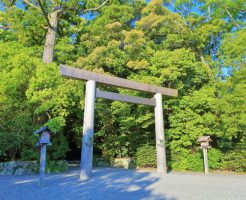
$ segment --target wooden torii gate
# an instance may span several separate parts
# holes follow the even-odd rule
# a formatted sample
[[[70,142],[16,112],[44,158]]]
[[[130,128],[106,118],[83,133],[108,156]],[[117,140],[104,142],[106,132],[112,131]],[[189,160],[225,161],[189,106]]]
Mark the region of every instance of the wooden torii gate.
[[[155,125],[156,141],[157,163],[157,172],[167,173],[166,159],[163,116],[162,95],[172,96],[176,97],[178,95],[178,91],[174,89],[162,87],[152,85],[133,81],[125,79],[96,73],[84,70],[63,65],[60,65],[60,72],[62,76],[64,76],[75,79],[88,81],[86,82],[85,103],[84,112],[83,135],[81,158],[80,179],[83,180],[89,179],[92,174],[93,143],[94,125],[94,116],[95,98],[103,98],[113,100],[128,102],[147,105],[155,107]],[[134,96],[130,96],[111,92],[103,91],[96,89],[96,82],[108,85],[115,86],[128,89],[154,93],[154,98],[148,99]]]

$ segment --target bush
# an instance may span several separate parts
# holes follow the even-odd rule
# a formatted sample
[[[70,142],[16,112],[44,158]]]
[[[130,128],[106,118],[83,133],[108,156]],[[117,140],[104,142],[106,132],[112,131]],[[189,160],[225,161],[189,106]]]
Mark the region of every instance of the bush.
[[[172,156],[172,160],[171,165],[173,170],[182,171],[186,170],[197,171],[203,171],[204,168],[203,163],[203,157],[202,150],[200,149],[193,153],[186,149],[181,150],[183,151],[173,153]],[[218,169],[221,165],[221,161],[222,153],[218,150],[212,148],[208,150],[208,158],[209,168],[212,169]]]
[[[136,156],[136,162],[138,167],[156,167],[156,150],[155,146],[150,146],[152,145],[145,144],[137,149]]]
[[[67,170],[68,168],[68,162],[65,160],[58,160],[56,161],[48,161],[46,165],[46,171],[47,173],[56,172],[56,173],[58,172],[62,172]]]
[[[222,153],[219,150],[212,148],[208,150],[208,158],[209,168],[212,169],[219,169],[221,166]]]
[[[235,151],[231,151],[226,154],[225,155],[223,159],[222,166],[222,167],[224,170],[228,170],[238,172],[246,172],[246,150],[233,150]]]
[[[21,160],[25,161],[29,161],[38,160],[40,158],[40,154],[36,147],[33,147],[29,149],[26,148],[22,149],[21,156]],[[35,148],[36,148],[35,150],[34,148]]]
[[[0,144],[0,161],[5,159],[5,157],[7,161],[9,159],[14,160],[15,156],[16,156],[17,152],[21,145],[21,138],[19,134],[18,133],[10,132],[0,132],[0,139],[1,137]]]
[[[189,162],[189,166],[188,170],[195,171],[202,171],[203,169],[203,158],[202,153],[201,151],[197,151],[197,152],[189,154],[187,158],[188,162]]]
[[[61,133],[54,133],[52,134],[51,135],[51,141],[52,145],[47,147],[47,155],[48,159],[53,160],[58,160],[65,159],[66,155],[66,154],[69,150],[67,138]]]
[[[189,150],[185,149],[179,149],[179,151],[173,152],[172,151],[171,158],[171,167],[173,170],[180,171],[190,170],[195,171],[202,171],[203,169],[203,164],[202,155],[200,151],[195,152],[191,153]]]

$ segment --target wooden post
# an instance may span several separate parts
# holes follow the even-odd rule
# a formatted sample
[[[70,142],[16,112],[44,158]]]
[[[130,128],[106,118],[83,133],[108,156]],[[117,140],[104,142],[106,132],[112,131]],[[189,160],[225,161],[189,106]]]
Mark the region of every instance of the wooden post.
[[[40,149],[40,185],[42,186],[44,182],[45,174],[46,157],[46,144],[41,144]]]
[[[164,129],[163,111],[162,100],[162,94],[158,93],[157,92],[154,97],[156,101],[155,112],[155,124],[156,140],[156,144],[157,162],[157,172],[167,173],[166,158],[165,146]]]
[[[209,173],[208,158],[208,149],[207,148],[203,148],[204,163],[204,170],[205,174],[208,174]]]
[[[204,165],[204,173],[207,174],[209,173],[208,158],[208,148],[210,148],[209,143],[209,142],[213,140],[210,139],[210,136],[201,136],[198,138],[198,142],[202,143],[201,144],[201,148],[203,149]]]
[[[86,84],[85,101],[84,113],[83,134],[81,160],[80,179],[83,180],[89,179],[92,173],[92,169],[93,149],[93,144],[94,124],[94,113],[96,86],[96,82],[92,80],[88,80]]]

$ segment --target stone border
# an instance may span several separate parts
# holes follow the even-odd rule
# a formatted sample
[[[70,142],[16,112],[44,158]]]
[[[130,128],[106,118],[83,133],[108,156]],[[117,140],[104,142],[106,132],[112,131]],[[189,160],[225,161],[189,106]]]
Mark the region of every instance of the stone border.
[[[16,175],[31,174],[35,174],[36,172],[37,165],[37,161],[11,161],[9,162],[0,162],[0,175]]]

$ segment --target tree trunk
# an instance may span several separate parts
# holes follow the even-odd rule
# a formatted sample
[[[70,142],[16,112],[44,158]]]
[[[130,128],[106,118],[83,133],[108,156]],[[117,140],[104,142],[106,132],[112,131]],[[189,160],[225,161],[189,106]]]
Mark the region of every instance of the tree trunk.
[[[50,25],[47,32],[46,36],[45,45],[43,53],[43,62],[46,63],[51,63],[53,61],[53,57],[55,44],[57,30],[58,20],[58,13],[56,10],[51,13],[50,13],[48,17],[49,19]]]

